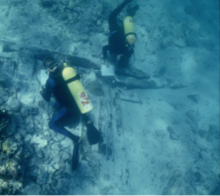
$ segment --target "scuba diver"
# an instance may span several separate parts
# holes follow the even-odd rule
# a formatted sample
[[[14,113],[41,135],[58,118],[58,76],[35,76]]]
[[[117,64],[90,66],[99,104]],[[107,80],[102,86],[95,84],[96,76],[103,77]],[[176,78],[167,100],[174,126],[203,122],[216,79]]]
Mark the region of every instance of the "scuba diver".
[[[136,39],[136,34],[134,33],[133,18],[132,18],[135,14],[139,7],[138,5],[135,6],[127,11],[129,16],[124,19],[124,29],[123,26],[119,26],[117,22],[117,17],[119,14],[127,4],[131,2],[133,0],[125,0],[122,4],[117,7],[110,15],[108,20],[110,32],[109,38],[108,40],[109,44],[103,47],[103,56],[106,64],[108,67],[108,62],[107,51],[109,51],[111,58],[116,66],[115,65],[115,70],[117,73],[117,69],[123,68],[127,67],[129,63],[129,59],[132,55],[134,52],[134,46]]]
[[[43,64],[45,68],[49,73],[49,77],[46,82],[46,84],[41,87],[40,92],[45,101],[49,102],[52,95],[52,93],[57,101],[55,105],[58,109],[54,114],[52,118],[49,123],[49,127],[55,131],[68,137],[72,140],[74,144],[74,148],[72,162],[72,170],[76,170],[78,165],[80,137],[75,135],[64,128],[61,124],[64,120],[73,116],[75,119],[79,120],[81,114],[83,121],[86,123],[88,140],[91,145],[100,142],[102,139],[100,132],[97,130],[88,116],[88,112],[92,110],[93,107],[86,92],[85,91],[80,81],[80,77],[72,67],[66,65],[66,63],[62,64],[55,61],[53,57],[48,57],[44,59]]]

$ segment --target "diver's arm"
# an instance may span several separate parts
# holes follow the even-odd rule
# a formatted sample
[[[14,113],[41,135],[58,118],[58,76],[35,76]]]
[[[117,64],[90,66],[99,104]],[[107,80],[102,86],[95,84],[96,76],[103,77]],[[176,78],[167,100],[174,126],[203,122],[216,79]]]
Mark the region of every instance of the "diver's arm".
[[[115,17],[121,12],[126,5],[132,1],[133,0],[125,0],[120,4],[122,5],[120,5],[113,11],[111,15]]]
[[[42,86],[42,90],[41,88],[40,92],[41,95],[45,101],[49,102],[51,97],[52,91],[52,87],[49,81],[51,79],[48,79],[46,83],[46,85]]]

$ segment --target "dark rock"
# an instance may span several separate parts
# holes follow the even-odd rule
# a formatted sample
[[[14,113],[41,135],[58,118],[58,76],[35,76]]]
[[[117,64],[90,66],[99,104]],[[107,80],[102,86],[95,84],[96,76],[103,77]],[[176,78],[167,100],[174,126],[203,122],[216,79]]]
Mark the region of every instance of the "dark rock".
[[[186,96],[195,103],[197,103],[199,101],[200,97],[198,94],[195,94],[191,95]]]
[[[195,122],[198,120],[198,115],[194,110],[190,110],[186,112],[186,114],[190,119],[191,120]]]
[[[199,136],[203,138],[205,138],[207,136],[207,132],[204,130],[199,130]]]
[[[40,0],[41,3],[43,7],[48,8],[52,7],[53,5],[53,1],[49,0]]]
[[[170,133],[174,133],[173,127],[172,129],[169,125],[167,128],[167,131]]]

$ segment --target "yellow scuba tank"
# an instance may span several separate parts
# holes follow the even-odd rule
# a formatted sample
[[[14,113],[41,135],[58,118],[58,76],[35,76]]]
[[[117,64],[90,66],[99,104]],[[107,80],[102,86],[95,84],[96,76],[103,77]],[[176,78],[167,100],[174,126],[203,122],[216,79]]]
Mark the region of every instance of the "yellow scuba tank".
[[[123,22],[124,24],[124,31],[126,38],[126,39],[130,45],[134,45],[136,41],[136,35],[134,30],[134,26],[133,19],[131,16],[126,16],[128,17],[125,17]]]
[[[83,114],[88,112],[93,109],[93,106],[82,84],[79,79],[79,77],[77,74],[77,73],[74,68],[70,67],[67,66],[65,62],[64,64],[64,68],[62,72],[62,75],[64,79],[67,83],[67,85],[72,95],[78,106],[81,113]]]

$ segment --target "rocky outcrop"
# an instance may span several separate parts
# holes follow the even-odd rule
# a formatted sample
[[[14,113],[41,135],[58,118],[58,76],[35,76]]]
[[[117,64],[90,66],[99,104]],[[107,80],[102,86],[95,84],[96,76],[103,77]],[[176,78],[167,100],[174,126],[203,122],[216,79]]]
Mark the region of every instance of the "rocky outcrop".
[[[25,163],[23,156],[23,142],[19,136],[20,135],[11,135],[11,137],[8,133],[8,129],[10,129],[10,124],[12,116],[8,114],[10,113],[5,109],[1,109],[0,112],[0,121],[1,125],[4,124],[5,126],[1,126],[0,135],[0,194],[17,194],[19,190],[21,190],[23,186],[24,163]]]

